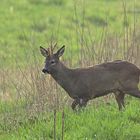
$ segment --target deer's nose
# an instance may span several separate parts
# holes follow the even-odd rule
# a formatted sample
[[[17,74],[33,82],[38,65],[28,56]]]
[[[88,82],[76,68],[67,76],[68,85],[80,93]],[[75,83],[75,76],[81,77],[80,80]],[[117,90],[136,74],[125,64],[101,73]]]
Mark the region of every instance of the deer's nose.
[[[43,73],[47,73],[47,70],[45,69],[42,70]]]

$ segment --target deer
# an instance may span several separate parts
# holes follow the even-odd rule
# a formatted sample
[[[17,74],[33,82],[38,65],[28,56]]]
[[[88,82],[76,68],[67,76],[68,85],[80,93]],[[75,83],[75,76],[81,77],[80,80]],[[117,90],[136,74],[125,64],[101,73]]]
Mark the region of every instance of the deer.
[[[124,98],[126,94],[129,95],[139,98],[140,98],[140,91],[138,87],[140,74],[140,70],[136,65],[124,60],[116,60],[91,66],[84,68],[69,68],[63,64],[60,60],[60,58],[63,54],[65,50],[65,45],[63,45],[57,52],[53,53],[51,48],[46,49],[40,46],[40,50],[41,54],[45,57],[45,66],[42,71],[45,74],[50,74],[53,78],[68,94],[73,100],[71,107],[74,111],[78,105],[79,108],[86,107],[86,106],[88,102],[89,101],[95,98],[107,95],[111,93],[113,93],[115,96],[116,101],[118,105],[119,110],[122,110],[122,108],[125,108]]]

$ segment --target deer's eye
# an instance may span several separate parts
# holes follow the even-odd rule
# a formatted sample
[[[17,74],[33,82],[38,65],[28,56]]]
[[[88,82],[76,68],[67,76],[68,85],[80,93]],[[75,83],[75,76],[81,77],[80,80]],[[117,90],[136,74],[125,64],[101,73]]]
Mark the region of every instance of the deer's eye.
[[[53,60],[49,63],[54,64],[55,64],[55,60]]]

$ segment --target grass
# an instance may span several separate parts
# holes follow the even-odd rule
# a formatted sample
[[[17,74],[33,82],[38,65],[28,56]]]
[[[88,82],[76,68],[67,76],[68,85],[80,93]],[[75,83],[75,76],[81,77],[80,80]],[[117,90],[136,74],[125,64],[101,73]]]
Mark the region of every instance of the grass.
[[[1,66],[8,66],[15,63],[15,59],[17,59],[17,56],[21,64],[24,63],[24,58],[25,52],[30,55],[30,49],[38,52],[38,46],[42,45],[47,47],[50,39],[56,42],[64,44],[70,49],[76,48],[80,40],[81,32],[83,32],[87,38],[86,40],[89,42],[89,30],[93,40],[100,40],[104,28],[107,28],[108,32],[114,33],[119,36],[123,34],[124,30],[124,9],[122,0],[113,1],[115,0],[105,1],[107,0],[92,1],[90,0],[81,2],[80,0],[76,1],[57,0],[28,0],[12,1],[2,0],[1,4],[0,13],[1,22],[0,25],[1,31],[1,35],[0,46]],[[126,6],[126,10],[127,16],[125,20],[125,24],[127,22],[128,27],[132,28],[134,21],[134,13],[137,19],[136,26],[139,24],[139,10],[140,4],[137,0],[136,5],[132,0],[128,0]],[[81,27],[85,28],[81,31]],[[71,40],[68,39],[71,38]]]
[[[133,100],[131,99],[130,103],[129,103],[124,111],[120,112],[117,110],[116,105],[112,102],[108,105],[101,103],[99,107],[89,105],[86,109],[75,112],[66,107],[64,110],[64,139],[69,140],[73,139],[74,140],[80,139],[89,140],[97,139],[98,140],[102,139],[107,140],[113,140],[111,139],[119,140],[123,139],[124,140],[128,139],[129,140],[139,139],[140,135],[140,123],[139,118],[140,114],[139,105],[139,101],[137,100]],[[16,130],[10,131],[6,136],[4,132],[1,137],[2,138],[7,140],[10,139],[16,140],[21,139],[23,140],[28,139],[34,140],[35,139],[40,140],[51,139],[49,140],[54,139],[54,117],[53,119],[54,114],[52,110],[48,115],[48,113],[42,114],[38,114],[38,118],[34,120],[28,119],[29,120],[20,119],[24,122],[20,122],[18,127]],[[56,132],[55,134],[57,139],[61,139],[62,137],[62,110],[59,110],[56,114],[56,120],[55,122]],[[11,128],[14,129],[14,127]]]
[[[134,63],[140,66],[140,54],[139,39],[140,33],[139,26],[140,22],[139,20],[140,14],[139,10],[140,6],[140,1],[123,0],[89,0],[85,1],[78,0],[74,1],[68,0],[21,0],[17,1],[11,0],[1,0],[0,11],[0,16],[1,20],[0,25],[1,30],[0,45],[0,130],[0,140],[46,140],[50,139],[59,140],[122,140],[135,140],[140,138],[140,111],[139,106],[140,104],[138,99],[129,97],[126,98],[126,108],[121,112],[119,112],[116,104],[111,96],[102,97],[90,102],[87,108],[76,112],[73,112],[70,108],[71,100],[63,90],[48,76],[44,77],[41,73],[43,63],[43,59],[39,51],[39,47],[40,45],[48,47],[50,43],[58,42],[58,46],[65,44],[66,46],[66,51],[64,57],[62,58],[69,67],[85,67],[91,65],[116,59],[124,59]]]

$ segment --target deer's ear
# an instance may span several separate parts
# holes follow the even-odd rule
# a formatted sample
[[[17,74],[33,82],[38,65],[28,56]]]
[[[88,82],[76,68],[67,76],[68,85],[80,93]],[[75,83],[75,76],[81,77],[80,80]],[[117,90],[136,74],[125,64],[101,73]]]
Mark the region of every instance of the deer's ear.
[[[63,54],[65,50],[65,45],[64,45],[56,52],[58,53],[56,53],[58,57],[61,57]]]
[[[41,54],[45,57],[47,57],[49,54],[48,50],[47,50],[44,48],[40,46],[40,50]]]

